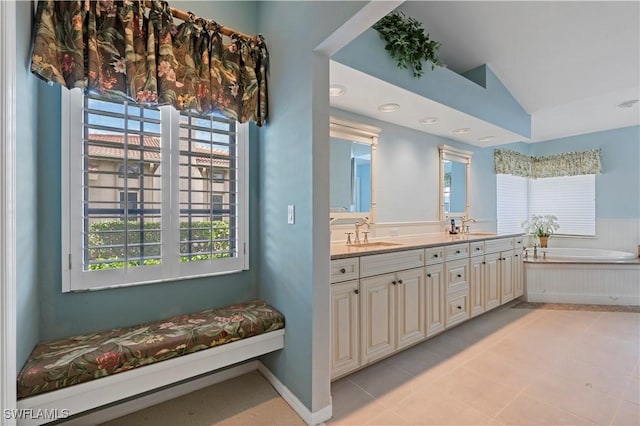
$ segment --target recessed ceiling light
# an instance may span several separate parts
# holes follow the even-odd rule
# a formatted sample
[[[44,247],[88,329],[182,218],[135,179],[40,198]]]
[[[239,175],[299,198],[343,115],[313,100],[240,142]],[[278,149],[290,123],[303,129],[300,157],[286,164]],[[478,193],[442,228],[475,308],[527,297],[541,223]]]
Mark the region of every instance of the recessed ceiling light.
[[[470,129],[468,128],[460,128],[452,131],[452,133],[457,134],[455,135],[460,135],[469,133]]]
[[[495,140],[495,136],[486,136],[478,139],[478,141],[483,142],[488,142],[493,140],[494,138]]]
[[[400,107],[400,105],[395,103],[387,103],[389,104],[385,104],[378,106],[378,110],[382,112],[392,112],[397,111]]]
[[[429,125],[437,123],[439,120],[439,118],[437,117],[427,117],[419,120],[420,123]]]
[[[329,93],[331,97],[335,97],[340,96],[346,93],[346,89],[344,86],[338,85],[330,85]]]
[[[640,101],[637,99],[633,99],[621,103],[617,105],[618,107],[623,108],[630,108],[634,105],[638,103]]]

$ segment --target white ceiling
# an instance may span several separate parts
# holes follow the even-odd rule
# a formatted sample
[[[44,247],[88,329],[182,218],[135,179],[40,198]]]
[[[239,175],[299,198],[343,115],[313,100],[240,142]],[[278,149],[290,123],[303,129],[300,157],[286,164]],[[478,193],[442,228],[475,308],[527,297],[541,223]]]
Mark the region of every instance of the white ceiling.
[[[640,124],[640,106],[636,103],[632,108],[618,108],[619,103],[640,97],[640,2],[547,1],[507,2],[410,1],[402,4],[398,9],[421,22],[431,38],[441,42],[440,58],[452,70],[460,73],[486,63],[532,118],[532,142]],[[331,99],[331,105],[368,116],[374,116],[370,111],[372,106],[392,101],[383,99],[396,89],[403,91],[400,105],[429,102],[435,103],[398,88],[385,87],[377,92],[368,77],[346,67],[339,69],[332,62],[331,83],[347,85],[347,95]],[[407,114],[412,108],[401,107],[400,111],[375,118],[432,133],[439,134],[479,146],[496,145],[514,141],[513,134],[486,123],[484,128],[479,128],[480,124],[466,121],[474,118],[450,109],[440,120],[453,123],[450,130],[442,126],[442,132],[421,128]],[[459,137],[451,134],[452,128],[469,127],[475,133]],[[497,138],[484,144],[476,140],[488,132]],[[368,94],[360,99],[345,100],[350,92]]]

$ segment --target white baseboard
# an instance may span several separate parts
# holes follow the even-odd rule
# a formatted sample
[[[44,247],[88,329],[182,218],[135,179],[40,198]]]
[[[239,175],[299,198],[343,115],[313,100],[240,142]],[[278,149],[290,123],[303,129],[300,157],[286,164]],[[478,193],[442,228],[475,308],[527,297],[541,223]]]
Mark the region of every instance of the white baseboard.
[[[242,375],[257,370],[260,364],[259,361],[254,360],[249,362],[184,383],[168,387],[159,391],[92,412],[86,415],[75,417],[63,423],[66,426],[82,426],[100,424],[132,413],[152,406],[187,394]]]
[[[259,363],[258,370],[270,383],[282,397],[291,407],[308,425],[313,426],[320,424],[328,420],[332,417],[332,405],[330,404],[322,409],[314,412],[311,412],[286,386],[269,370],[261,363]]]

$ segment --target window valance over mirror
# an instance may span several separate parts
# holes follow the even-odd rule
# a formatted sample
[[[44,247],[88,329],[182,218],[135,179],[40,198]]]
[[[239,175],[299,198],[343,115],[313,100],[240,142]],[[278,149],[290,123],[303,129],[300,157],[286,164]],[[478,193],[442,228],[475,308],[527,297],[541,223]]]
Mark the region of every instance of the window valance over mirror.
[[[601,149],[594,149],[586,151],[564,153],[547,156],[535,157],[526,155],[512,150],[504,149],[496,149],[494,152],[494,170],[496,174],[507,174],[535,179],[542,178],[565,176],[572,176],[594,174],[599,174],[602,172],[601,161]]]
[[[31,64],[31,71],[42,79],[63,85],[68,88],[79,87],[91,92],[96,92],[112,99],[122,99],[152,105],[170,104],[179,110],[195,110],[201,113],[218,113],[241,122],[254,121],[260,126],[267,119],[267,80],[268,52],[263,36],[250,37],[234,33],[223,41],[223,27],[213,21],[195,17],[189,13],[188,19],[178,25],[174,24],[173,11],[165,1],[126,0],[122,1],[67,1],[39,0],[36,14]]]

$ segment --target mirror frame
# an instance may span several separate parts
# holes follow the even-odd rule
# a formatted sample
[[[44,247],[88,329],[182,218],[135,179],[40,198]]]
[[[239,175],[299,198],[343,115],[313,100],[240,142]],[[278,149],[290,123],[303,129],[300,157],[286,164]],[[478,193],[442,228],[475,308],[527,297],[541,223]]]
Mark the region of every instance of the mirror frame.
[[[439,152],[439,203],[440,207],[439,211],[440,221],[444,221],[453,216],[463,217],[468,219],[470,210],[469,188],[470,180],[470,169],[472,154],[474,153],[442,144],[438,146]],[[451,212],[445,213],[444,204],[444,186],[445,164],[445,160],[460,162],[465,164],[466,179],[465,198],[465,212]]]
[[[371,145],[371,206],[369,212],[329,212],[330,217],[330,221],[356,219],[367,219],[370,224],[374,222],[376,203],[376,175],[375,171],[376,157],[376,150],[379,136],[381,129],[377,127],[330,116],[330,137],[363,143]]]

